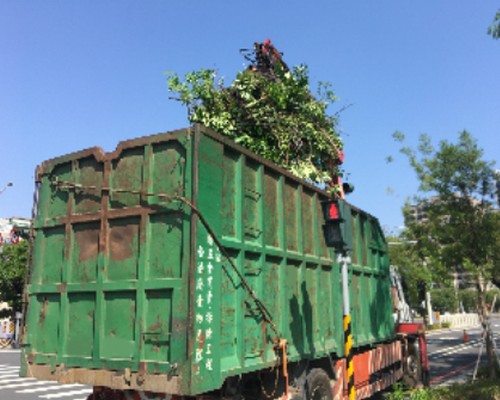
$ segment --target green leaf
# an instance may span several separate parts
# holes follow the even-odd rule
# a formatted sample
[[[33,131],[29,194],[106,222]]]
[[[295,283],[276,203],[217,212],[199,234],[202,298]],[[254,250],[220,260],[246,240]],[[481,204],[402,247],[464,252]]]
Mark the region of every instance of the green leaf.
[[[217,78],[215,71],[204,69],[187,73],[183,80],[174,74],[170,74],[167,83],[170,91],[177,93],[178,97],[188,108],[189,122],[200,123],[232,138],[237,142],[302,178],[306,178],[318,183],[332,181],[332,175],[341,173],[337,165],[337,159],[343,146],[337,130],[337,117],[327,114],[327,108],[337,100],[329,82],[320,82],[317,89],[318,99],[311,94],[307,66],[302,65],[285,72],[282,68],[276,68],[271,76],[256,72],[245,71],[239,72],[233,82],[226,88],[222,87],[223,81]]]

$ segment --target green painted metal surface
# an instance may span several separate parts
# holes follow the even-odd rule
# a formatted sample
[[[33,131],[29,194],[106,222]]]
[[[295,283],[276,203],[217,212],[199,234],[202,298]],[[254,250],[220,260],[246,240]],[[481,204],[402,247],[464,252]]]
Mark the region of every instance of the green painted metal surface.
[[[321,202],[330,199],[326,193],[298,179],[220,136],[199,127],[122,142],[113,153],[104,154],[98,147],[47,161],[39,167],[40,190],[30,280],[28,287],[29,304],[24,337],[26,359],[32,365],[44,364],[93,370],[144,371],[151,375],[179,376],[178,394],[196,394],[219,388],[226,377],[258,370],[276,365],[275,341],[277,336],[243,285],[241,276],[270,313],[281,338],[288,339],[289,361],[343,355],[343,341],[340,269],[334,250],[325,245]],[[341,201],[342,225],[353,262],[349,273],[355,347],[393,338],[394,333],[388,262],[385,242],[376,219]],[[225,255],[230,256],[239,273],[233,270]]]

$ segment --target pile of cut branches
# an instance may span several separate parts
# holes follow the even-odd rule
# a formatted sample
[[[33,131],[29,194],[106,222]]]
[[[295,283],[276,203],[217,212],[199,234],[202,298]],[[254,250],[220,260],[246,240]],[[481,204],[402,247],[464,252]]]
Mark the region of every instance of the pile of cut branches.
[[[241,145],[284,168],[301,178],[320,184],[324,184],[331,191],[339,190],[335,187],[336,178],[342,174],[339,168],[343,158],[342,143],[337,131],[337,115],[328,115],[327,108],[337,100],[329,83],[320,82],[315,97],[311,92],[309,86],[308,70],[306,66],[297,66],[290,70],[279,58],[279,62],[274,62],[271,69],[263,69],[253,66],[238,73],[233,83],[226,87],[223,79],[219,79],[215,71],[210,69],[203,69],[186,74],[183,79],[174,73],[168,73],[168,90],[177,94],[174,98],[188,107],[188,118],[191,123],[199,123],[231,138]]]

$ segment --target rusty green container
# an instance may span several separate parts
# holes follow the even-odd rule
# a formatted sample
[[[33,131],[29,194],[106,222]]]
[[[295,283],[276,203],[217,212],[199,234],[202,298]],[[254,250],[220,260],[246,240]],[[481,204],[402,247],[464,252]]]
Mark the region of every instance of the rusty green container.
[[[287,339],[289,362],[327,357],[339,358],[344,355],[341,276],[336,251],[325,244],[321,202],[330,199],[328,194],[224,138],[200,126],[122,142],[111,154],[94,147],[41,163],[36,173],[39,185],[29,281],[25,296],[29,300],[23,335],[23,375],[123,389],[193,395],[220,388],[226,378],[276,366],[276,338]],[[365,346],[394,338],[394,326],[386,245],[377,220],[341,200],[342,228],[352,261],[349,271],[353,337],[355,347]]]

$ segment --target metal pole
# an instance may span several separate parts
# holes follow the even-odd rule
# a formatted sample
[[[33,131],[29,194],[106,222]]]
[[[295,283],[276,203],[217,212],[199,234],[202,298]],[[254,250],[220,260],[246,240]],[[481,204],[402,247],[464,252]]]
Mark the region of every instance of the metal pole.
[[[433,314],[432,313],[431,294],[429,290],[427,290],[426,293],[426,305],[428,316],[429,324],[433,324],[434,322]]]
[[[350,257],[344,254],[339,254],[338,261],[341,265],[342,286],[343,300],[344,328],[345,354],[347,367],[348,399],[356,399],[356,392],[354,384],[354,365],[352,355],[352,339],[351,324],[350,305],[348,265],[351,263]]]
[[[17,348],[19,347],[19,339],[20,321],[22,317],[22,315],[20,312],[16,312],[15,317],[16,322],[15,327],[15,334],[14,347]]]
[[[343,300],[343,315],[350,315],[350,298],[349,294],[348,273],[348,265],[351,261],[349,256],[339,255],[339,261],[342,266],[341,274],[342,272],[342,278]]]

